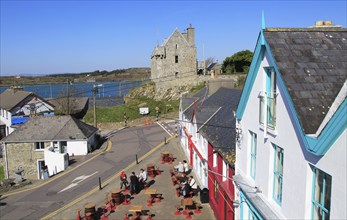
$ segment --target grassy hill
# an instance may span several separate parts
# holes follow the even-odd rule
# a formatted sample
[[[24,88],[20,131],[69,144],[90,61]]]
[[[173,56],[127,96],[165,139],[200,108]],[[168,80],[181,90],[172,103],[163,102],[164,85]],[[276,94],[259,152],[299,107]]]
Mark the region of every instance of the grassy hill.
[[[55,74],[40,76],[1,76],[0,82],[0,86],[24,85],[37,84],[53,84],[66,83],[68,80],[75,83],[92,82],[98,82],[115,81],[126,80],[130,81],[145,80],[150,78],[150,68],[129,68],[127,69],[121,69],[109,71],[99,71],[99,70],[91,72],[75,73],[71,73]]]

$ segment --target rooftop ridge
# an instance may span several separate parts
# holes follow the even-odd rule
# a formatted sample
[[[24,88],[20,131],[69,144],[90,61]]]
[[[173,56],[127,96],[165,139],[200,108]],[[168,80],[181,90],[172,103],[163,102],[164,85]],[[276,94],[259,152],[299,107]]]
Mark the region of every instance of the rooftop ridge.
[[[347,31],[347,28],[337,27],[312,27],[308,28],[267,28],[263,31],[272,32],[317,32],[322,31],[320,32],[330,31],[343,32]]]

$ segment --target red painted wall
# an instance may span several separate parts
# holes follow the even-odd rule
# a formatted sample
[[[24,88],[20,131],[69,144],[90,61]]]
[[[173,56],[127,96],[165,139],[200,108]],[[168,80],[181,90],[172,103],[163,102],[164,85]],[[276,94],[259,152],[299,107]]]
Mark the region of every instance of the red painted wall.
[[[213,167],[213,147],[209,142],[208,147],[208,169],[221,175],[218,175],[208,171],[208,185],[209,191],[210,205],[213,210],[215,215],[218,220],[234,220],[234,212],[232,202],[234,199],[234,188],[231,180],[223,181],[222,177],[223,169],[223,159],[219,153],[217,158],[218,162],[217,167]],[[217,200],[215,199],[214,184],[214,180],[217,180],[218,188],[218,195]],[[233,170],[230,166],[228,176],[231,178],[233,175]]]

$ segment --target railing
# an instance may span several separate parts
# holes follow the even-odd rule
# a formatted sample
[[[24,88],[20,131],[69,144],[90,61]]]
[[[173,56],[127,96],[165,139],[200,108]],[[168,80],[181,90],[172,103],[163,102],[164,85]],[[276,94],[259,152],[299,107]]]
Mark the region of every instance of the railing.
[[[259,96],[260,100],[259,105],[259,120],[260,124],[265,125],[265,119],[267,127],[271,128],[275,128],[276,126],[276,97],[271,97]]]

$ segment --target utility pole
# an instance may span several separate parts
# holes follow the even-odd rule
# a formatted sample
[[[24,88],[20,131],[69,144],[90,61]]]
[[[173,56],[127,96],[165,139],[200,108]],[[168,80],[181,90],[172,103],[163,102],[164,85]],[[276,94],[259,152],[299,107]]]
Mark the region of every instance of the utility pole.
[[[204,51],[204,43],[203,45],[203,75],[206,75],[206,69],[205,71],[206,66],[206,62],[205,64],[206,60],[205,62]]]
[[[67,80],[67,115],[70,115],[70,110],[69,95],[69,80]]]
[[[98,91],[98,87],[94,85],[93,88],[93,109],[94,123],[94,127],[97,127],[96,114],[96,94]]]

